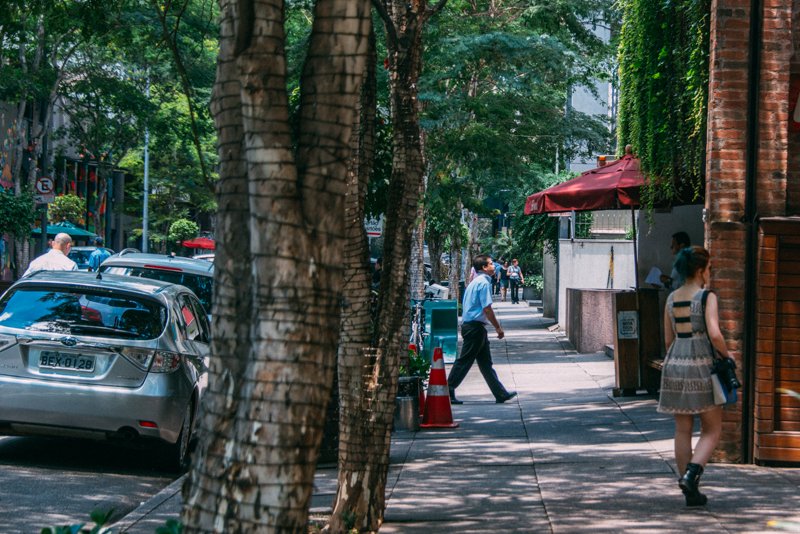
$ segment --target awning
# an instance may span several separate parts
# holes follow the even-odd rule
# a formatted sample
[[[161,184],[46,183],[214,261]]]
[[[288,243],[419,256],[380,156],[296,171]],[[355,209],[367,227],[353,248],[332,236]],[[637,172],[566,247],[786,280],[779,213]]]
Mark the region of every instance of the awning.
[[[587,171],[577,177],[529,196],[525,203],[525,215],[548,213],[629,208],[639,207],[640,197],[640,188],[645,184],[645,178],[641,172],[639,159],[627,154],[620,159],[598,168]]]
[[[211,250],[215,250],[215,242],[213,239],[205,237],[199,237],[191,240],[183,241],[182,244],[184,247],[191,248],[195,248]]]
[[[78,227],[71,223],[64,221],[47,226],[46,232],[48,236],[54,236],[59,233],[65,233],[74,238],[85,238],[90,239],[98,236],[96,234]],[[34,235],[41,235],[41,228],[35,228],[30,232]]]

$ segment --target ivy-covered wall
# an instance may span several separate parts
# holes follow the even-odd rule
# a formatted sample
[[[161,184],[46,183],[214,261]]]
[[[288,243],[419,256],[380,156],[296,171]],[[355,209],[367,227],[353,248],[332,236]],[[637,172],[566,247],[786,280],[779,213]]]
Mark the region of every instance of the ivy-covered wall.
[[[623,18],[619,44],[619,76],[618,145],[620,153],[628,143],[641,159],[643,170],[660,184],[645,193],[645,201],[675,199],[681,189],[681,196],[700,197],[703,192],[706,120],[708,89],[708,68],[710,0],[619,0]]]

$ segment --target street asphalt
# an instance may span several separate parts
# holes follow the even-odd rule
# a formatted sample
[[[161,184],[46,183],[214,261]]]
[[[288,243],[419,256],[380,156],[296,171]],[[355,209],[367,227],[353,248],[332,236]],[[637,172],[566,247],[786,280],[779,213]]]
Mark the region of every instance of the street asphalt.
[[[496,404],[475,364],[457,392],[464,404],[451,407],[458,429],[398,431],[393,434],[385,520],[381,533],[455,533],[710,532],[800,532],[800,469],[710,463],[701,482],[710,503],[700,508],[687,508],[679,488],[672,450],[673,419],[656,412],[656,397],[645,395],[613,398],[614,361],[603,353],[577,354],[562,332],[547,329],[554,323],[523,302],[514,306],[509,302],[495,302],[495,310],[507,334],[503,341],[490,334],[495,369],[506,388],[520,394],[507,404]],[[114,532],[152,533],[169,519],[180,518],[182,477],[113,526]],[[336,468],[332,465],[318,468],[311,512],[328,512],[336,490]]]

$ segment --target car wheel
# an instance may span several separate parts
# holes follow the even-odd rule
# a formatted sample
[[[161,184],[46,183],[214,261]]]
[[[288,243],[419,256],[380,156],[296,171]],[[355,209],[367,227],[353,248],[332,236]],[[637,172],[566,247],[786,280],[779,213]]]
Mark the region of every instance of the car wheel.
[[[189,402],[187,406],[184,416],[180,434],[175,444],[169,446],[168,461],[168,466],[171,470],[182,472],[188,470],[190,457],[189,453],[190,447],[190,441],[192,437],[193,419],[193,402]]]

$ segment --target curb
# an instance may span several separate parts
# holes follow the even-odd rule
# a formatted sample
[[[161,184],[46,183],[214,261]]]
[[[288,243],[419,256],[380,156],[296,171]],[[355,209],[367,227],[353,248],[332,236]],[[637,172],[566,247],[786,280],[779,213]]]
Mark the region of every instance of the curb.
[[[138,506],[138,507],[110,526],[113,531],[123,533],[136,526],[136,524],[151,514],[160,506],[180,492],[183,484],[188,474],[187,473],[175,480],[152,497]]]

